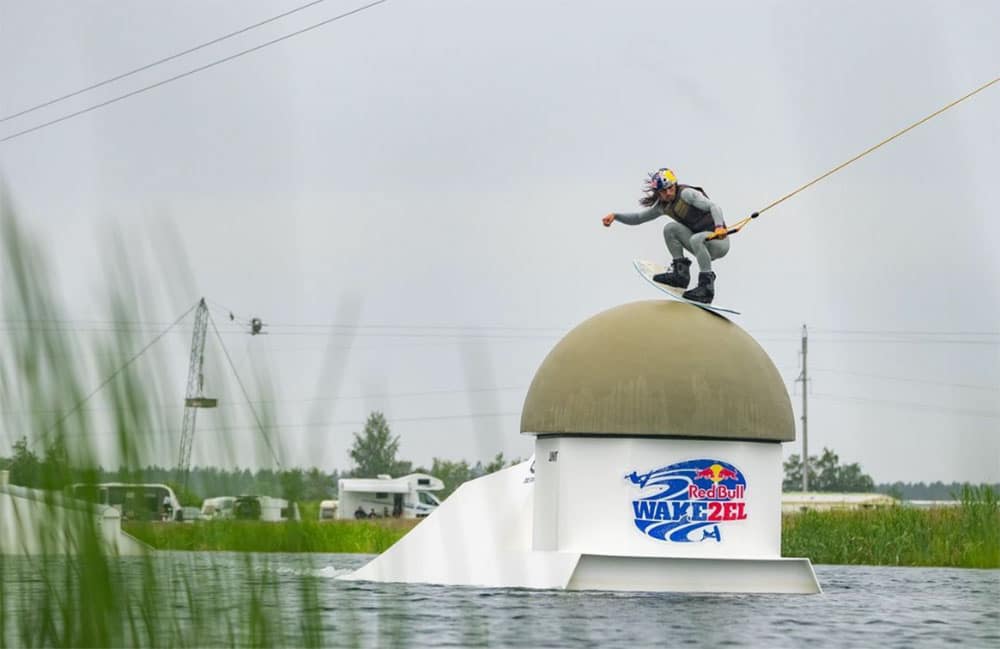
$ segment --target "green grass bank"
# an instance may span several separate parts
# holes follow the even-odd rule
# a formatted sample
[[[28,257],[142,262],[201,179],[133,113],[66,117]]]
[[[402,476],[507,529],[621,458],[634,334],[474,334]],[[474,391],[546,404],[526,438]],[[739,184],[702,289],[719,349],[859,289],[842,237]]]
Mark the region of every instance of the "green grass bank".
[[[124,525],[124,530],[157,549],[191,551],[220,551],[297,553],[301,552],[378,554],[386,550],[416,525],[416,520],[379,519],[370,521],[349,520],[324,522],[312,521],[267,522],[227,520],[183,523],[133,522]]]
[[[782,555],[808,557],[815,563],[980,568],[1000,568],[1000,513],[995,495],[990,492],[975,500],[969,499],[960,506],[925,509],[898,507],[877,510],[812,512],[784,515],[782,519]],[[364,553],[377,554],[387,549],[417,524],[415,520],[380,519],[372,521],[309,521],[274,523],[239,521],[198,522],[193,524],[131,523],[124,526],[127,531],[158,549],[201,551]]]
[[[878,510],[815,512],[783,515],[782,527],[782,556],[808,557],[816,564],[862,564],[866,565],[983,568],[1000,568],[1000,513],[995,499],[991,502],[965,503],[961,506],[926,509],[899,507]]]

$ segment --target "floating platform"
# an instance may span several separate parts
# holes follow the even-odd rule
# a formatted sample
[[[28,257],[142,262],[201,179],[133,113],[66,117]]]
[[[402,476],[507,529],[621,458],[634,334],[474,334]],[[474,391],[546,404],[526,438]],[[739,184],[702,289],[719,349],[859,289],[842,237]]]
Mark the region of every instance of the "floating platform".
[[[818,593],[821,589],[808,559],[781,557],[782,443],[796,439],[789,394],[772,362],[752,337],[730,321],[683,302],[646,301],[624,305],[594,316],[574,329],[555,346],[536,373],[522,410],[521,433],[535,436],[534,459],[461,485],[437,510],[382,555],[342,579],[497,587],[584,590],[770,593]]]

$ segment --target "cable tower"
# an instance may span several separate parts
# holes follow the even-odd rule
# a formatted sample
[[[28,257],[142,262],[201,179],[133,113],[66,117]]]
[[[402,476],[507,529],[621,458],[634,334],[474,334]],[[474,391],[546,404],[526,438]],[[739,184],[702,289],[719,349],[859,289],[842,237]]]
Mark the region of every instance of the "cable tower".
[[[185,408],[182,425],[178,465],[178,478],[186,489],[190,460],[198,408],[216,408],[218,399],[205,397],[203,393],[204,378],[203,374],[204,352],[209,315],[205,300],[201,298],[196,311],[189,365],[185,402]]]

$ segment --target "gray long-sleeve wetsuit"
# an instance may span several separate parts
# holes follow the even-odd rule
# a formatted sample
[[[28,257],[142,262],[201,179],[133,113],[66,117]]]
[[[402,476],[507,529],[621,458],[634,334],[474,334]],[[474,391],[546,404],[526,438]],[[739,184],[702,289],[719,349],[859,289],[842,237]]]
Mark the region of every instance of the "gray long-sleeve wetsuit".
[[[666,245],[673,259],[678,259],[684,257],[683,250],[687,250],[693,254],[697,260],[701,272],[712,271],[711,264],[712,260],[724,257],[729,252],[730,244],[729,238],[706,240],[711,231],[693,232],[689,227],[678,221],[673,220],[664,227],[663,233]],[[679,199],[703,212],[709,212],[716,227],[725,227],[722,211],[718,206],[699,191],[691,187],[683,187],[678,194]],[[614,213],[615,220],[628,225],[638,225],[655,219],[665,214],[675,219],[670,204],[657,203],[641,212],[633,213]]]

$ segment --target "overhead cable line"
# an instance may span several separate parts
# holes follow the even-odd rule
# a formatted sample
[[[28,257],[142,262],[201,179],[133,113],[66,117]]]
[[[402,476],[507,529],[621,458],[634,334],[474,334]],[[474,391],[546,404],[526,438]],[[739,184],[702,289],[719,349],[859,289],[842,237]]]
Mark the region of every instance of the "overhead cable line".
[[[359,323],[345,324],[333,322],[327,323],[291,323],[279,322],[268,324],[272,326],[295,328],[333,328],[388,329],[396,328],[437,330],[444,329],[511,330],[526,331],[565,331],[572,327],[562,326],[550,326],[546,327],[513,325],[462,324],[374,323]],[[834,329],[817,328],[809,330],[817,333],[839,335],[894,335],[917,336],[963,336],[984,337],[993,336],[1000,337],[1000,330],[978,331],[959,330],[955,331],[935,330],[867,329]],[[127,320],[99,320],[64,318],[0,318],[0,323],[54,323],[136,325],[160,327],[170,324],[164,321]],[[236,312],[228,307],[206,297],[206,303],[215,307],[217,312],[226,315]],[[791,328],[767,329],[753,328],[752,333],[790,333],[795,331]]]
[[[512,386],[506,387],[463,389],[433,390],[423,391],[357,395],[334,397],[324,397],[297,399],[260,399],[249,402],[251,404],[278,404],[366,400],[373,399],[396,399],[418,397],[491,392],[520,391],[527,390],[527,386]],[[61,412],[57,410],[44,410],[14,411],[0,410],[0,415],[16,415],[47,414]],[[181,410],[186,406],[159,403],[148,405],[152,409],[162,411]],[[116,408],[100,408],[88,409],[80,411],[87,413],[110,412],[120,412],[129,411],[126,406]],[[245,405],[238,403],[222,403],[217,408],[236,408]],[[220,396],[220,401],[227,399],[228,395],[224,394]]]
[[[57,428],[98,392],[114,379],[119,374],[151,347],[178,323],[182,320],[195,309],[197,305],[193,305],[179,317],[166,329],[158,335],[117,369],[91,392],[77,403],[61,417],[48,429],[46,434],[51,433]]]
[[[545,335],[527,334],[521,335],[511,334],[441,333],[411,333],[405,332],[393,333],[389,332],[383,333],[358,333],[334,331],[330,332],[285,332],[269,330],[267,334],[271,336],[291,336],[314,337],[319,336],[334,337],[343,336],[347,337],[390,338],[435,338],[458,339],[513,339],[536,340],[550,340],[561,336],[558,334]],[[238,332],[229,331],[230,334]]]
[[[0,139],[0,143],[6,142],[13,139],[113,104],[125,99],[195,74],[267,47],[326,25],[336,21],[361,12],[383,3],[388,0],[375,0],[375,1],[339,15],[253,47],[174,76],[102,102],[7,136]]]
[[[214,39],[177,53],[144,65],[110,78],[30,107],[15,113],[0,118],[0,123],[13,119],[89,91],[128,77],[156,66],[184,56],[257,28],[326,1],[327,0],[314,0],[306,4]]]
[[[1000,336],[1000,331],[917,331],[895,330],[849,330],[827,329],[813,329],[814,332],[824,334],[851,335],[895,335],[918,336],[970,336],[979,337]]]
[[[1000,391],[1000,386],[991,386],[957,383],[951,383],[922,379],[906,378],[851,371],[833,369],[817,368],[813,368],[812,371],[827,372],[831,373],[842,374],[887,380],[953,387],[970,389],[974,389],[996,391]]]
[[[270,441],[258,414],[251,401],[248,393],[238,373],[213,319],[209,311],[209,321],[212,325],[226,358],[240,388],[252,413],[262,437],[275,462],[279,469],[281,468],[281,463]]]
[[[365,426],[366,420],[342,420],[335,421],[289,424],[278,423],[264,426],[227,426],[204,428],[198,428],[202,432],[227,432],[265,428],[273,430],[284,429],[301,429],[324,428],[346,426]],[[523,414],[519,411],[509,412],[475,413],[466,414],[387,418],[387,423],[392,425],[402,422],[415,422],[449,420],[490,418],[519,417]],[[157,430],[140,431],[144,434],[167,434],[173,431]],[[96,435],[112,434],[116,431],[99,431]]]
[[[908,409],[924,411],[931,411],[980,417],[1000,419],[1000,411],[979,410],[947,407],[928,404],[875,399],[835,395],[826,393],[811,393],[811,396],[823,399],[830,399],[840,401],[846,401],[859,402],[902,409]]]
[[[426,324],[404,323],[399,324],[379,323],[358,323],[350,324],[328,323],[269,323],[267,327],[283,327],[297,329],[397,329],[420,330],[466,330],[489,331],[550,331],[567,332],[571,326],[553,326],[549,327],[506,325],[468,324]],[[26,324],[45,323],[68,324],[109,325],[126,325],[159,327],[168,324],[163,322],[128,320],[90,320],[29,318],[10,319],[0,318],[0,323]],[[227,320],[230,312],[238,319],[242,318],[236,312],[206,298],[206,302],[211,306],[215,306],[216,313],[224,315]]]
[[[414,333],[402,332],[356,333],[341,331],[315,332],[286,332],[269,330],[265,333],[270,336],[299,337],[323,337],[374,338],[421,339],[425,338],[450,340],[459,339],[535,340],[549,340],[560,337],[560,334],[543,335],[529,334],[520,335],[512,334],[439,333]],[[150,328],[102,328],[66,327],[0,327],[0,331],[26,331],[72,333],[142,333],[156,331]],[[246,332],[244,328],[221,329],[221,335],[244,335]]]
[[[217,309],[231,322],[239,322],[242,324],[249,324],[250,318],[236,315],[235,311],[219,303],[212,300],[206,300],[212,307]]]
[[[936,111],[901,130],[837,166],[769,204],[745,218],[739,221],[728,229],[729,235],[738,232],[750,222],[761,214],[853,163],[915,128],[1000,81],[999,76],[963,96],[942,107]],[[711,239],[715,238],[715,234],[711,234],[706,238]]]
[[[505,412],[475,413],[448,415],[401,417],[386,418],[388,424],[392,425],[401,422],[413,422],[447,420],[489,418],[510,417],[523,415],[520,411]],[[289,424],[282,424],[278,423],[267,427],[274,429],[285,428],[306,429],[310,428],[334,426],[363,426],[366,422],[362,420],[344,420],[335,421]],[[249,427],[222,427],[213,430],[245,429]]]
[[[268,327],[282,327],[294,329],[394,329],[421,330],[465,330],[488,331],[553,331],[564,332],[570,330],[570,326],[551,326],[547,327],[507,325],[471,324],[356,323],[352,324],[328,323],[279,323],[268,323]],[[818,328],[811,330],[815,333],[830,335],[937,336],[972,337],[1000,337],[1000,331],[929,331],[925,330],[871,329],[858,330]],[[0,323],[17,324],[29,324],[46,323],[72,325],[116,325],[160,328],[170,323],[161,321],[63,319],[47,318],[0,318]],[[223,305],[206,298],[206,302],[215,307],[216,313],[224,315],[228,320],[228,313],[237,313]],[[793,329],[753,329],[753,333],[769,333],[786,332],[791,333]],[[798,335],[772,338],[754,337],[758,340],[778,340],[797,339]],[[242,316],[236,315],[236,320],[249,320]]]
[[[552,327],[492,325],[477,325],[473,324],[459,325],[453,325],[385,324],[310,324],[273,323],[269,323],[269,326],[295,328],[312,328],[349,329],[360,328],[383,329],[415,329],[438,330],[470,329],[481,330],[506,330],[529,331],[565,331],[569,329],[562,327]]]
[[[822,343],[850,344],[857,343],[878,343],[901,344],[945,344],[968,345],[989,345],[993,346],[1000,345],[1000,340],[944,340],[936,338],[877,338],[855,339],[810,338],[810,340]]]

